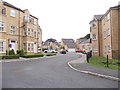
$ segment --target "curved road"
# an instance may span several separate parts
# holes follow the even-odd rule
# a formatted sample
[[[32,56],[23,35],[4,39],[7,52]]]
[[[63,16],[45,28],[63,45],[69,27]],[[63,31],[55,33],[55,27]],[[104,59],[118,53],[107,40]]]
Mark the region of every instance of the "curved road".
[[[37,60],[23,61],[17,62],[3,63],[2,68],[3,66],[2,80],[3,84],[3,88],[118,88],[118,82],[94,76],[93,76],[86,74],[80,73],[73,70],[67,66],[67,62],[81,57],[77,54],[73,53],[69,53],[66,55],[60,55],[53,57],[46,58],[42,58]]]

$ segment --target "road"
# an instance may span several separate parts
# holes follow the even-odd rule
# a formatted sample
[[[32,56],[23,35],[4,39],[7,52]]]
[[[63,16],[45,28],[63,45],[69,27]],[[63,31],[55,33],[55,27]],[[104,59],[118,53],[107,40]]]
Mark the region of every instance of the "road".
[[[73,70],[67,66],[67,62],[81,57],[77,54],[73,53],[69,53],[65,55],[60,55],[53,57],[48,58],[44,58],[36,60],[25,61],[15,62],[3,63],[2,66],[2,84],[3,88],[118,88],[118,82],[94,76],[77,72]]]

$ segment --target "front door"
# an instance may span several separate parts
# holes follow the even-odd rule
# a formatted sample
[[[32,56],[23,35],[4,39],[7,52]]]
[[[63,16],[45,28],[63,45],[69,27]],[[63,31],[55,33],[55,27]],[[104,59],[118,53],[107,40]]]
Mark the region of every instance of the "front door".
[[[16,42],[15,41],[11,41],[10,45],[11,43],[11,47],[10,50],[12,50],[12,48],[15,52],[16,54]]]

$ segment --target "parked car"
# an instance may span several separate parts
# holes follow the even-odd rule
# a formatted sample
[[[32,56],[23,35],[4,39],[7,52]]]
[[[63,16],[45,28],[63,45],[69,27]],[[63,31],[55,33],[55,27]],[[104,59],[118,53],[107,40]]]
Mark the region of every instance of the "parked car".
[[[44,50],[44,53],[57,53],[57,51],[51,49],[49,50]]]
[[[62,54],[66,54],[67,51],[64,49],[63,49],[59,52]]]
[[[82,50],[78,50],[74,51],[77,53],[77,52],[81,53],[85,52]]]

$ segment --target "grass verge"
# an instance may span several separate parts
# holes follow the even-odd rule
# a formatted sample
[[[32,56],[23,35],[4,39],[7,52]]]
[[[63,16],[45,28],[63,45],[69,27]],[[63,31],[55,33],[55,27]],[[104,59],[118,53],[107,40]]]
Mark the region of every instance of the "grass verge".
[[[109,59],[108,62],[109,60],[109,67],[107,67],[107,62],[106,64],[107,61],[108,60],[104,57],[96,56],[94,56],[89,59],[89,63],[88,64],[99,67],[111,69],[116,70],[120,70],[120,60],[113,59]]]

